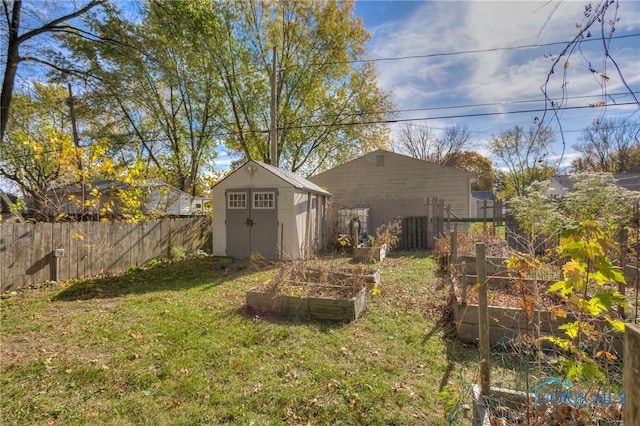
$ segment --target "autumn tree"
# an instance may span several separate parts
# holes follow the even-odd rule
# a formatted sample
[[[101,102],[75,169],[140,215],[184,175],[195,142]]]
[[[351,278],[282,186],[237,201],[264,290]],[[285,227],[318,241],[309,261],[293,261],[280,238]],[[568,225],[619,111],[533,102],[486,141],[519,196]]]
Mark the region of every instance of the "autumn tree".
[[[64,113],[66,92],[59,86],[35,84],[33,97],[19,92],[15,94],[11,111],[12,124],[5,135],[5,141],[0,147],[0,176],[12,182],[31,202],[33,216],[44,219],[51,204],[55,202],[50,191],[58,184],[73,183],[79,154],[69,133],[62,130],[69,122]]]
[[[370,36],[360,19],[354,16],[354,1],[327,1],[317,0],[302,2],[252,0],[248,2],[230,2],[237,13],[235,39],[249,49],[248,54],[252,59],[247,65],[254,78],[271,77],[272,51],[275,46],[279,56],[277,81],[278,113],[278,165],[287,169],[309,175],[329,168],[376,148],[387,147],[387,127],[383,124],[392,109],[389,94],[377,87],[377,71],[373,63],[367,60],[365,45]],[[267,162],[271,161],[266,134],[249,142],[243,129],[269,129],[267,110],[269,91],[238,91],[233,89],[243,86],[233,83],[226,87],[228,103],[239,107],[231,110],[233,127],[228,129],[235,137],[228,141],[229,147],[242,153],[246,157]],[[242,76],[232,75],[224,79],[233,82]],[[228,54],[221,57],[226,61],[230,59]],[[252,112],[251,108],[259,108],[259,113]]]
[[[242,158],[271,162],[268,136],[273,47],[278,51],[277,91],[278,95],[278,165],[308,175],[386,144],[386,126],[372,123],[383,121],[391,107],[388,95],[377,88],[374,65],[366,60],[364,47],[369,35],[354,14],[351,2],[197,2],[149,1],[138,11],[142,19],[132,21],[110,4],[101,16],[93,15],[84,20],[93,33],[116,43],[93,43],[76,39],[67,41],[76,65],[76,75],[84,75],[108,105],[116,106],[128,128],[127,136],[140,155],[148,159],[149,171],[191,194],[200,181],[202,167],[215,161],[216,148],[222,144]]]
[[[496,174],[494,169],[490,160],[482,155],[474,151],[463,151],[455,154],[450,162],[450,166],[457,169],[466,171],[477,174],[479,179],[471,184],[471,191],[489,191],[493,190],[496,179]]]
[[[424,125],[417,125],[406,123],[396,132],[394,143],[394,148],[411,156],[422,160],[429,161],[448,166],[452,166],[455,161],[457,155],[461,153],[468,148],[471,142],[471,135],[467,126],[463,125],[450,126],[442,130],[440,130]]]
[[[640,123],[618,118],[619,119],[606,119],[601,122],[597,121],[585,129],[574,149],[582,155],[572,162],[571,166],[574,172],[606,172],[619,173],[640,171]]]
[[[66,11],[70,3],[60,1],[58,10],[44,10],[40,1],[28,10],[23,10],[23,0],[3,0],[3,13],[7,28],[3,33],[5,53],[3,58],[5,62],[5,67],[3,76],[2,91],[0,95],[0,144],[4,139],[9,119],[10,109],[19,65],[24,62],[29,62],[54,67],[50,54],[42,46],[46,45],[43,39],[48,35],[55,33],[66,33],[74,37],[82,37],[85,33],[68,23],[73,19],[104,3],[107,0],[91,0],[78,6],[74,3],[71,11],[58,13],[59,10]],[[27,19],[29,23],[28,30],[22,31],[22,25]],[[56,17],[51,18],[46,12],[52,12]],[[21,52],[24,47],[27,53]]]
[[[527,187],[534,182],[544,180],[557,173],[555,168],[549,165],[547,159],[547,147],[554,141],[555,137],[553,133],[545,129],[533,125],[526,133],[521,126],[515,126],[514,129],[503,131],[498,136],[493,136],[489,142],[489,148],[499,167],[503,168],[500,178],[502,196],[506,198],[514,195],[521,196],[526,195]]]

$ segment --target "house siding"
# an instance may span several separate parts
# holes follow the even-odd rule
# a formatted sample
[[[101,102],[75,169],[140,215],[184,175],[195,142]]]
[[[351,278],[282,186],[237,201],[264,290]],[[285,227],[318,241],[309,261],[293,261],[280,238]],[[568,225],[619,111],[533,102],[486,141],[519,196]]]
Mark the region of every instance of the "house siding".
[[[366,205],[368,200],[395,199],[423,199],[425,206],[428,199],[435,197],[445,200],[454,214],[462,218],[470,217],[472,210],[471,205],[470,182],[476,176],[470,173],[382,150],[378,150],[310,178],[309,180],[331,192],[333,201],[340,203],[357,203]]]

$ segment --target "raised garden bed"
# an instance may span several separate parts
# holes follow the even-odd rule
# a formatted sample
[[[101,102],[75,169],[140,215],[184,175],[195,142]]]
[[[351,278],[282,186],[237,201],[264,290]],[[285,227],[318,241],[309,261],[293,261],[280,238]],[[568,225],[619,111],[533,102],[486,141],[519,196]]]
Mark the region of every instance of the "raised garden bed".
[[[366,287],[325,285],[321,284],[311,284],[287,283],[286,288],[287,292],[270,290],[269,288],[257,287],[247,291],[246,296],[247,308],[254,311],[287,317],[296,317],[302,319],[309,319],[346,322],[357,320],[366,308]]]
[[[384,244],[380,247],[375,248],[371,247],[354,247],[354,260],[360,262],[364,262],[375,261],[380,262],[386,258],[388,250],[386,244]]]
[[[366,294],[380,283],[380,272],[377,268],[361,264],[343,263],[337,262],[328,269],[318,262],[310,261],[283,263],[280,270],[273,279],[249,290],[246,294],[247,308],[253,311],[286,317],[345,322],[356,320],[361,316],[366,307]]]
[[[552,312],[545,310],[535,310],[533,314],[533,322],[530,324],[524,310],[516,307],[489,306],[489,343],[493,344],[510,340],[524,333],[533,331],[533,327],[539,325],[541,334],[562,334],[557,329],[561,324],[571,321],[565,318],[553,318]],[[467,343],[476,343],[478,338],[478,303],[465,303],[455,296],[452,307],[457,336],[460,341]]]
[[[328,272],[338,279],[353,279],[353,278],[362,280],[365,284],[379,284],[381,280],[380,279],[380,270],[376,268],[372,268],[357,266],[354,267],[350,266],[339,268],[334,271]]]

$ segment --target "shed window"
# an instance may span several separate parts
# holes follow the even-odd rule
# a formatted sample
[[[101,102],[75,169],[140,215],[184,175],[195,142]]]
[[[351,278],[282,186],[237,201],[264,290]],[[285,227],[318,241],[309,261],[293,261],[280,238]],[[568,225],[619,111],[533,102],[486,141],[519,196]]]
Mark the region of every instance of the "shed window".
[[[229,192],[228,195],[228,209],[246,209],[247,205],[247,194],[244,192]]]
[[[253,209],[271,209],[275,208],[275,192],[254,192],[253,195]]]

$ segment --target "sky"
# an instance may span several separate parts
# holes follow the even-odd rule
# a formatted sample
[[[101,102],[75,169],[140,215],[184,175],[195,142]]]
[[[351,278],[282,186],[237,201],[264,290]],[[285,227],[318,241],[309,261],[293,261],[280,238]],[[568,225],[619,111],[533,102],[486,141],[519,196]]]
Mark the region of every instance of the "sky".
[[[376,61],[379,72],[378,84],[391,93],[400,120],[421,119],[408,122],[412,125],[441,129],[459,124],[468,126],[473,140],[472,149],[488,156],[487,141],[501,132],[512,129],[517,125],[526,129],[533,125],[535,116],[541,118],[545,104],[542,88],[549,74],[553,60],[577,34],[577,25],[582,24],[586,1],[374,1],[358,0],[355,7],[355,14],[360,17],[371,36],[367,46],[369,57]],[[576,154],[573,148],[585,128],[605,113],[607,118],[620,117],[640,122],[640,110],[615,70],[613,62],[604,60],[602,41],[599,37],[601,26],[592,26],[591,37],[570,55],[564,57],[549,80],[547,92],[552,99],[561,99],[564,86],[567,98],[565,107],[571,108],[560,112],[558,120],[549,120],[558,140],[551,148],[548,157],[564,171]],[[640,0],[621,0],[613,39],[610,43],[609,52],[621,69],[624,80],[640,100]],[[602,74],[607,75],[606,91],[610,98],[603,98]],[[588,106],[607,99],[607,109]],[[566,79],[562,78],[564,65],[567,60]],[[615,19],[612,7],[606,17]],[[528,110],[539,110],[534,112],[514,113]]]

